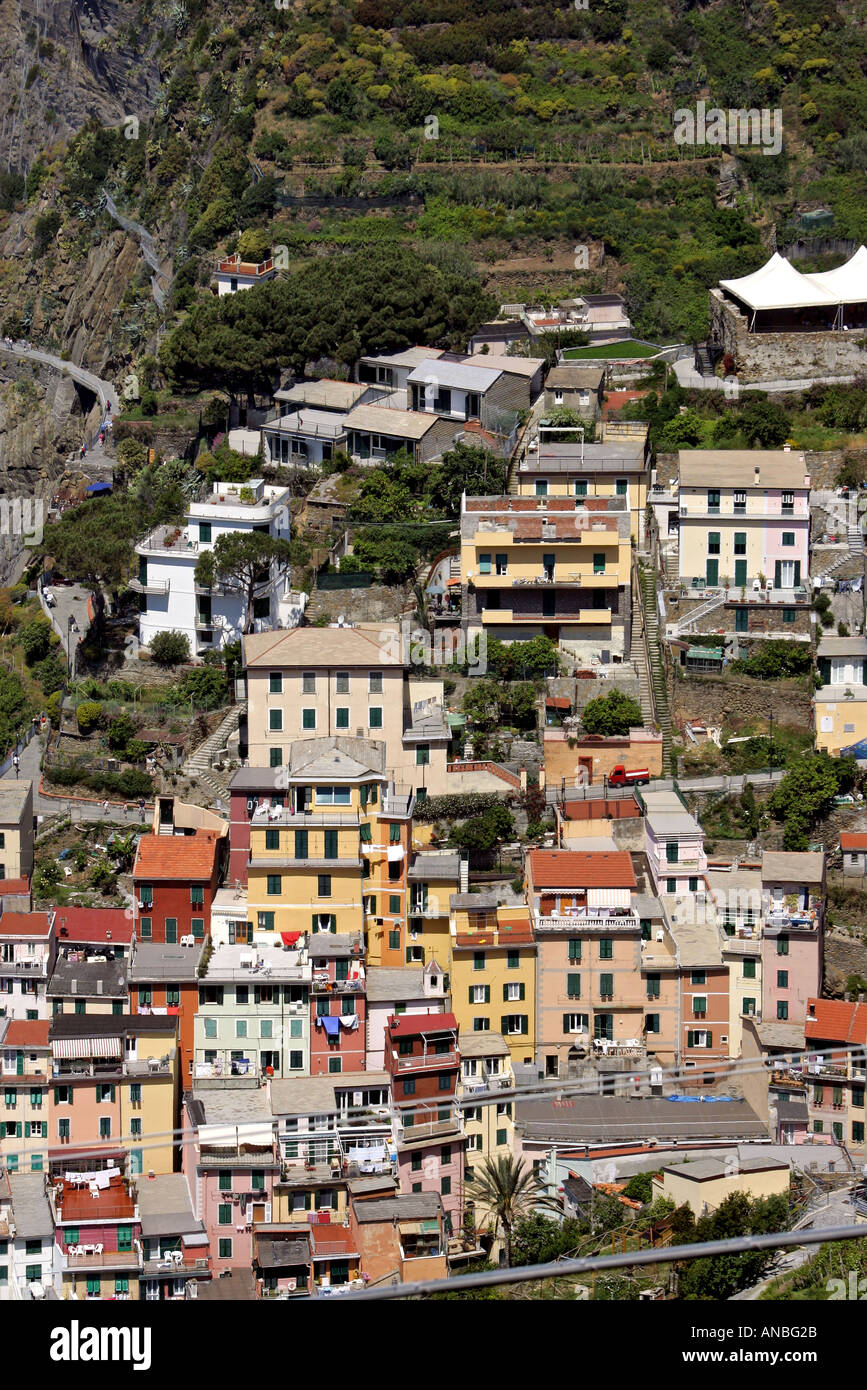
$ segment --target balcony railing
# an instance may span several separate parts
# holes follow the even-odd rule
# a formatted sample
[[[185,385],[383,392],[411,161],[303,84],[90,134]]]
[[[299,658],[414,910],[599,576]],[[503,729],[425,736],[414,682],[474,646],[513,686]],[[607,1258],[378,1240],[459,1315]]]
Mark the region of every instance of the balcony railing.
[[[416,1139],[423,1139],[457,1133],[463,1134],[463,1118],[456,1117],[450,1120],[440,1120],[423,1123],[416,1123],[408,1126],[398,1123],[399,1138],[401,1142],[408,1143]]]
[[[441,1053],[428,1052],[420,1055],[399,1056],[394,1052],[393,1057],[395,1065],[395,1071],[399,1074],[415,1071],[428,1070],[434,1071],[444,1068],[457,1066],[459,1061],[459,1052],[454,1049],[447,1052]]]
[[[45,976],[47,972],[47,962],[43,959],[27,959],[29,960],[6,961],[0,962],[0,976],[27,976],[35,978]]]
[[[167,1255],[157,1257],[143,1260],[141,1267],[142,1277],[158,1278],[170,1276],[174,1278],[193,1277],[199,1277],[208,1272],[210,1268],[210,1256],[189,1258],[181,1261],[173,1260]]]
[[[536,916],[535,923],[537,931],[590,931],[604,934],[621,931],[634,931],[639,929],[639,918],[627,913],[619,916],[606,917],[554,914],[546,916]]]
[[[169,581],[153,579],[143,580],[137,578],[129,580],[129,588],[134,592],[147,595],[166,595],[169,591]]]
[[[366,982],[362,980],[318,980],[314,978],[311,986],[313,994],[338,993],[348,992],[353,993],[363,993],[366,987]]]
[[[106,1269],[140,1270],[142,1268],[139,1251],[104,1251],[98,1254],[93,1251],[78,1254],[68,1250],[61,1255],[61,1267],[64,1272],[74,1272],[79,1270]]]

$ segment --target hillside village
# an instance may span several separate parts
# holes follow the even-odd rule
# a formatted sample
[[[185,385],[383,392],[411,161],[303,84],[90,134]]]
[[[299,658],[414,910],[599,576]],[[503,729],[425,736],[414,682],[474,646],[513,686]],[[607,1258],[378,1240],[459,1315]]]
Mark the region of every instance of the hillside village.
[[[698,1239],[727,1194],[740,1193],[785,1231],[815,1202],[852,1194],[844,1220],[863,1221],[867,1063],[867,814],[863,791],[867,752],[863,436],[820,449],[822,412],[863,398],[867,249],[856,247],[838,269],[806,275],[776,253],[761,270],[711,286],[708,342],[671,349],[635,340],[621,295],[588,295],[551,306],[505,305],[455,352],[423,345],[359,355],[353,372],[286,373],[270,394],[236,395],[181,454],[144,429],[115,383],[98,386],[89,426],[97,457],[55,493],[20,586],[3,591],[4,662],[23,666],[0,784],[0,1050],[2,1054],[0,1299],[315,1299],[507,1262],[542,1218],[563,1232],[559,1253]],[[215,299],[233,299],[278,276],[272,257],[245,262],[238,253],[214,263]],[[532,1176],[517,1229],[504,1220],[500,1181],[520,1161]],[[694,1297],[671,1271],[628,1281],[617,1297]]]

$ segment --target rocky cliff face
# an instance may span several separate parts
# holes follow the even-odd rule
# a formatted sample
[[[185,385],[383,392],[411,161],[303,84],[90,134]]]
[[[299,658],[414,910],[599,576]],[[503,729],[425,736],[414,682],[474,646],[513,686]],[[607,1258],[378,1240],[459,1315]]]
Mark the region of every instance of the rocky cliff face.
[[[144,7],[131,0],[77,0],[61,5],[45,0],[0,0],[0,127],[0,147],[11,168],[26,172],[37,153],[53,140],[70,138],[93,115],[106,125],[121,124],[125,115],[143,116],[153,109],[160,79],[155,53],[162,27],[158,18],[142,19]]]

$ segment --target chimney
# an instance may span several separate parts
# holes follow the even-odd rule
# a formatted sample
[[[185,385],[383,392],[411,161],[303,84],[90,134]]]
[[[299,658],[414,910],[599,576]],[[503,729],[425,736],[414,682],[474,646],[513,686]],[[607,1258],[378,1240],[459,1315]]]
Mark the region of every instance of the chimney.
[[[71,982],[71,990],[72,994],[77,994],[77,979],[73,979]]]
[[[754,470],[754,485],[758,487],[760,485],[760,481],[761,473],[760,466],[756,463]]]
[[[98,996],[103,994],[103,980],[97,980],[96,985]]]
[[[522,764],[520,770],[520,785],[522,793],[526,793],[527,789],[527,771],[526,764]]]

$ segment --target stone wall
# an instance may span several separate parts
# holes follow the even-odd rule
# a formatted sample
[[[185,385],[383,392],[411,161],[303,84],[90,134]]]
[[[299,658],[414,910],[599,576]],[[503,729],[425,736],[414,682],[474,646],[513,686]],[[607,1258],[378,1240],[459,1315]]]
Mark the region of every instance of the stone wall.
[[[864,331],[840,332],[803,332],[751,334],[748,330],[748,320],[717,288],[709,291],[712,335],[735,360],[735,372],[742,382],[755,382],[835,377],[852,377],[864,374],[867,369],[867,351],[857,345],[865,340]]]
[[[772,711],[776,724],[810,728],[811,692],[802,685],[721,678],[677,675],[669,687],[669,702],[673,722],[681,728],[687,719],[701,718],[713,724],[753,718],[766,719]]]

